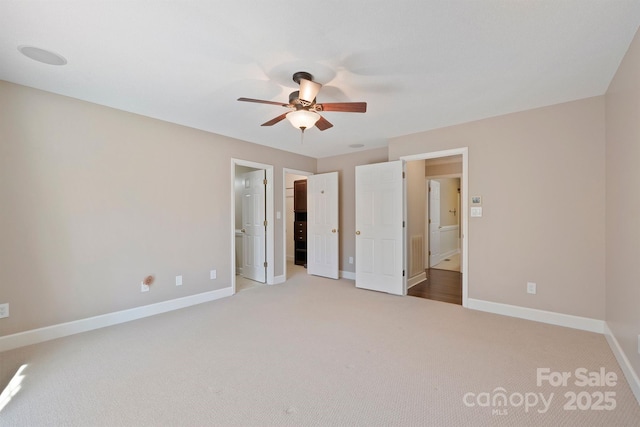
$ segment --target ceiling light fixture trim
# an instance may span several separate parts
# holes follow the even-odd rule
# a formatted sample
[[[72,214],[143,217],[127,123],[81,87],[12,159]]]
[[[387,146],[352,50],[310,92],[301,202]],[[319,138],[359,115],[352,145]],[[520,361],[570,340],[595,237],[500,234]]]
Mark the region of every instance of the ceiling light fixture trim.
[[[60,55],[54,52],[44,49],[33,46],[26,45],[22,45],[17,48],[22,54],[31,59],[45,64],[59,66],[67,64],[67,59]]]

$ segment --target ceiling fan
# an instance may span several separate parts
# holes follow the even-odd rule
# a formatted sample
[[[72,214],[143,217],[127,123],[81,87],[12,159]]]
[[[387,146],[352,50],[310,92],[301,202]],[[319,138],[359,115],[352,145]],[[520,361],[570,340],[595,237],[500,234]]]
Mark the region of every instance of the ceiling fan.
[[[300,89],[289,94],[289,103],[284,103],[248,98],[238,98],[238,101],[258,103],[282,106],[289,109],[291,111],[282,114],[262,124],[261,126],[271,126],[287,118],[295,128],[299,129],[304,133],[305,130],[315,125],[319,130],[323,131],[332,127],[333,125],[318,113],[323,111],[336,112],[353,112],[362,113],[366,112],[367,104],[364,102],[317,103],[315,98],[323,85],[313,81],[313,77],[309,72],[300,71],[293,74],[293,81],[300,85]]]

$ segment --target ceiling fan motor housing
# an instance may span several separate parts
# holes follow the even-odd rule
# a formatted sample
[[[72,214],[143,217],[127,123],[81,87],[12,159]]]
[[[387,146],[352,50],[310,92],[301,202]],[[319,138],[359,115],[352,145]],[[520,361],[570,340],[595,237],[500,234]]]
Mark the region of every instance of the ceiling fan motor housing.
[[[310,73],[302,71],[299,71],[293,74],[293,81],[298,84],[300,84],[300,80],[303,79],[311,81],[313,81],[313,77]]]
[[[295,92],[291,92],[289,96],[289,103],[292,105],[297,105],[299,102],[299,91],[293,91]]]
[[[311,106],[315,105],[315,100],[314,98],[314,102],[310,103],[301,99],[300,98],[299,91],[295,91],[289,94],[289,105],[297,110],[303,109],[307,109],[308,110]]]

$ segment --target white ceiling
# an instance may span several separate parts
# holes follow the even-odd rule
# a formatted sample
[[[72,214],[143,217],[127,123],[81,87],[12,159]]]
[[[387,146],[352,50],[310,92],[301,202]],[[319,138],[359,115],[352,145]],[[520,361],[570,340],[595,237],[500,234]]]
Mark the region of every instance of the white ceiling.
[[[438,0],[393,1],[363,0],[235,0],[193,1],[1,0],[0,5],[0,79],[248,141],[316,157],[354,152],[349,144],[364,143],[364,149],[385,146],[389,138],[492,116],[604,94],[640,23],[640,0]],[[299,70],[310,71],[323,86],[317,102],[367,101],[367,114],[326,112],[322,114],[335,126],[321,133],[316,127],[307,131],[302,145],[299,133],[286,120],[270,128],[259,125],[287,110],[277,106],[236,102],[238,96],[286,102],[295,87],[290,75]],[[53,66],[32,61],[18,52],[18,45],[32,45],[59,53],[69,61],[65,66]]]

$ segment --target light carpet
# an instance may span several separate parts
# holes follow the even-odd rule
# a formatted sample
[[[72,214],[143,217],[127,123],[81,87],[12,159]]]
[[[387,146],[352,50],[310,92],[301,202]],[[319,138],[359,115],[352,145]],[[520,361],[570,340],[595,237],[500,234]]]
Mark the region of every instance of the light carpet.
[[[640,410],[603,335],[468,310],[456,305],[410,297],[398,297],[354,288],[354,282],[298,275],[281,285],[250,288],[229,298],[102,329],[0,353],[0,390],[24,364],[19,388],[0,413],[1,426],[251,426],[255,425],[416,426],[639,426]],[[577,369],[617,376],[616,385],[575,385]],[[573,373],[567,385],[536,384],[536,369]],[[575,410],[565,409],[573,393],[582,397]],[[591,409],[602,393],[600,405],[611,409]],[[551,403],[543,407],[542,398]]]

